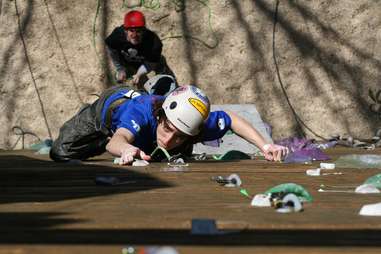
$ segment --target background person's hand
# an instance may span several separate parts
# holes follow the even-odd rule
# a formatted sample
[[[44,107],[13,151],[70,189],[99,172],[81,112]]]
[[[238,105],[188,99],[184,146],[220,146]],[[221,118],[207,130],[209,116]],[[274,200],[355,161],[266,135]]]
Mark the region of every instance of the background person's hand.
[[[139,83],[140,82],[140,78],[141,76],[137,74],[135,74],[134,76],[133,74],[132,82],[136,87]]]
[[[126,71],[122,70],[120,70],[117,72],[116,79],[117,77],[117,81],[118,83],[122,83],[126,80],[127,74],[126,76]]]
[[[289,153],[289,149],[287,147],[279,145],[273,144],[265,144],[262,148],[264,155],[266,160],[273,161],[280,161]]]

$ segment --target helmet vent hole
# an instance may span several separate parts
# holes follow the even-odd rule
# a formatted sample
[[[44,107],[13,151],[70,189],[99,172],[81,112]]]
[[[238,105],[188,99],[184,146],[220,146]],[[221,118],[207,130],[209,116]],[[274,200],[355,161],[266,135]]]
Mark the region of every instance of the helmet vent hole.
[[[171,110],[176,108],[177,106],[177,102],[173,101],[175,102],[171,102],[169,107]]]

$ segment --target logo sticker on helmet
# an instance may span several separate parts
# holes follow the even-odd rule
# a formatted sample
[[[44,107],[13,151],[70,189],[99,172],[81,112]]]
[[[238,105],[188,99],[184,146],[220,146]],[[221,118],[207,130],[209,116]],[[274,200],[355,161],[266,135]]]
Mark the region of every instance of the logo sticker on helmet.
[[[209,104],[209,101],[207,97],[203,92],[203,91],[198,88],[194,86],[191,87],[191,88],[193,91],[199,98],[200,99],[204,102],[208,104]]]
[[[208,111],[207,107],[201,100],[193,98],[190,98],[188,99],[191,104],[194,107],[199,111],[202,116],[204,120],[206,119],[208,115]]]
[[[181,86],[179,87],[170,94],[173,95],[178,95],[184,92],[189,88],[185,86]]]

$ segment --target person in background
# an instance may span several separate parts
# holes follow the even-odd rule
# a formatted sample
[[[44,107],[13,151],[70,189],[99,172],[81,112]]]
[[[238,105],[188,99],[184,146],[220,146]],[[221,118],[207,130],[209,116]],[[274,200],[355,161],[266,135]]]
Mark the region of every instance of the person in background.
[[[105,39],[106,49],[116,69],[116,82],[121,83],[128,79],[132,79],[132,84],[140,86],[147,80],[147,74],[153,71],[157,74],[166,74],[175,77],[173,73],[168,66],[165,59],[162,55],[162,43],[157,34],[146,27],[146,21],[143,13],[139,11],[134,10],[125,14],[124,20],[124,24],[115,28],[109,36]]]

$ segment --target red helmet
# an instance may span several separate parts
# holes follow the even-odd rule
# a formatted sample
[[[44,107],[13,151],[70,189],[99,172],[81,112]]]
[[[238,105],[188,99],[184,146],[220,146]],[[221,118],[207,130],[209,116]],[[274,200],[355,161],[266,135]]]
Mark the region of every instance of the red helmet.
[[[146,27],[145,26],[145,18],[142,12],[138,11],[131,11],[127,13],[126,12],[124,19],[124,25],[125,29],[132,28]]]

